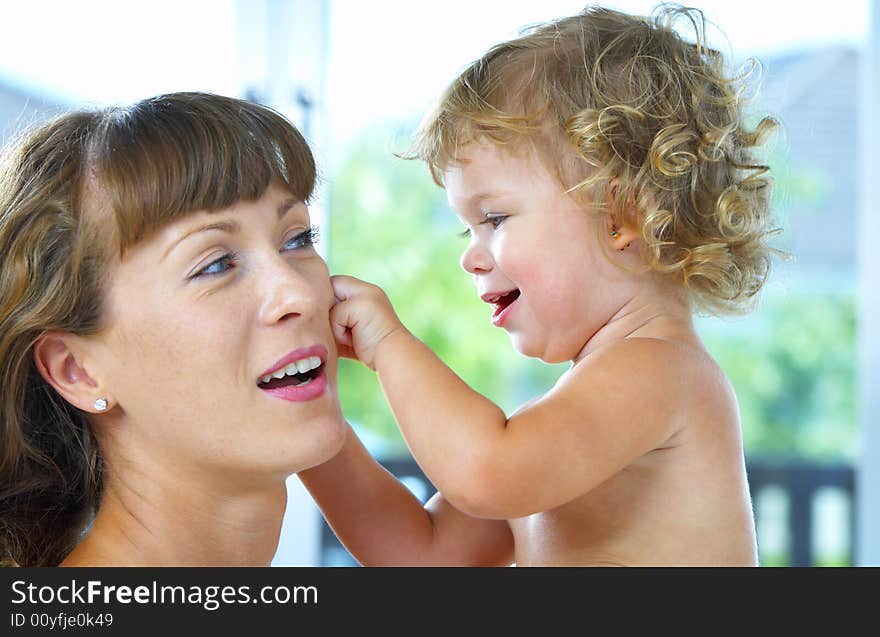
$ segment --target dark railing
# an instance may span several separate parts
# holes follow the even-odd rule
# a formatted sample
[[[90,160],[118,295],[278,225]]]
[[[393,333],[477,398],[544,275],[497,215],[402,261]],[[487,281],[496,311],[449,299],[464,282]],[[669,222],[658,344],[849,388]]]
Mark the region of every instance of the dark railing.
[[[845,519],[834,521],[845,528],[845,545],[835,563],[841,565],[851,564],[855,539],[855,480],[852,466],[844,464],[824,464],[802,461],[774,461],[754,458],[748,462],[747,469],[761,546],[761,529],[766,527],[763,517],[771,514],[762,509],[763,496],[771,488],[781,494],[787,514],[782,522],[784,529],[778,534],[787,541],[780,555],[771,556],[769,563],[775,565],[812,566],[817,564],[815,541],[818,522],[815,517],[817,496],[823,489],[836,489],[844,501]],[[424,502],[436,491],[416,463],[410,457],[381,460],[382,465],[411,488]],[[321,552],[321,564],[327,566],[349,566],[357,564],[339,542],[327,524],[322,519]]]
[[[781,563],[793,566],[817,566],[816,535],[822,524],[822,520],[817,520],[816,511],[817,496],[824,490],[830,489],[835,490],[843,501],[843,519],[833,521],[844,528],[846,536],[840,551],[833,563],[840,565],[851,565],[856,541],[855,472],[851,465],[840,463],[828,464],[809,461],[774,461],[762,459],[751,459],[748,464],[749,484],[759,530],[765,512],[761,510],[762,493],[767,489],[776,488],[783,494],[787,511],[785,523],[787,539],[787,558]]]

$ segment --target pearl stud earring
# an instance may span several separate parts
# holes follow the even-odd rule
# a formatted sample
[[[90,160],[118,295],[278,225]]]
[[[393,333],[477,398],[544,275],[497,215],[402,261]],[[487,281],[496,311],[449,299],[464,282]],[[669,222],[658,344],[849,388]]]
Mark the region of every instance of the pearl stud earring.
[[[101,397],[96,399],[93,404],[94,408],[99,411],[103,411],[107,409],[108,404],[105,398]]]

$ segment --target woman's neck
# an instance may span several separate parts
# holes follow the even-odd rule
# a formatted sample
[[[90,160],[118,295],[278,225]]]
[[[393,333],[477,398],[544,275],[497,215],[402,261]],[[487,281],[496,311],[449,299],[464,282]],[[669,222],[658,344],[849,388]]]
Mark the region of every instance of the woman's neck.
[[[178,482],[165,488],[155,482],[145,489],[116,480],[107,485],[95,522],[85,539],[64,561],[63,566],[109,565],[152,566],[268,566],[276,552],[286,503],[286,486],[282,483],[260,490],[243,491],[232,495],[225,493],[211,493],[203,489],[187,490]]]

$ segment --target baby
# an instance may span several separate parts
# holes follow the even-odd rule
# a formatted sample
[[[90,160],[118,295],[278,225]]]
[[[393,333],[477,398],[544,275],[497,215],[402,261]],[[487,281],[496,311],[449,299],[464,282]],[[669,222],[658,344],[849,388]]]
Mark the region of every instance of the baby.
[[[775,123],[767,118],[750,131],[744,126],[739,78],[728,79],[719,53],[705,46],[700,12],[668,5],[648,19],[599,8],[532,28],[518,38],[495,46],[460,74],[419,130],[414,155],[425,160],[471,238],[460,262],[491,309],[491,324],[506,331],[518,352],[551,363],[572,362],[553,388],[509,415],[466,384],[400,322],[382,289],[348,276],[333,277],[337,302],[330,315],[341,352],[374,369],[412,454],[439,492],[424,506],[371,458],[351,431],[339,456],[300,475],[344,545],[363,564],[578,565],[757,565],[757,552],[736,397],[727,378],[703,346],[691,319],[696,310],[728,313],[748,310],[767,277],[772,256],[768,169],[752,157]],[[695,29],[694,43],[679,35],[672,25],[681,18]]]

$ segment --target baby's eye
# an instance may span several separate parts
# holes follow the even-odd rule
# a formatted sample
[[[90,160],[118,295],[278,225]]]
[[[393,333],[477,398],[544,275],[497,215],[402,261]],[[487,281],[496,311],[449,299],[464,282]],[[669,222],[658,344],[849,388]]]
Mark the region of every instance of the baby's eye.
[[[237,253],[227,253],[213,261],[198,271],[190,277],[192,279],[204,276],[218,275],[226,273],[233,268],[235,263],[238,259]]]
[[[508,215],[490,213],[486,215],[486,219],[482,223],[491,225],[495,229],[499,228],[506,219]]]
[[[284,245],[284,250],[294,250],[302,248],[306,248],[312,246],[317,242],[319,235],[319,230],[317,226],[313,226],[308,229],[299,233],[287,241]]]

